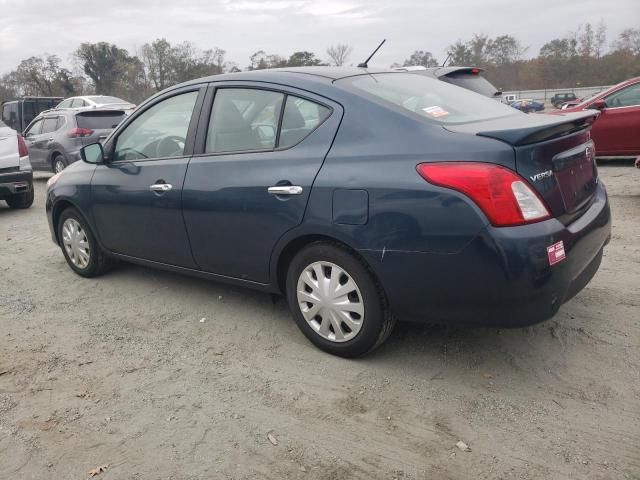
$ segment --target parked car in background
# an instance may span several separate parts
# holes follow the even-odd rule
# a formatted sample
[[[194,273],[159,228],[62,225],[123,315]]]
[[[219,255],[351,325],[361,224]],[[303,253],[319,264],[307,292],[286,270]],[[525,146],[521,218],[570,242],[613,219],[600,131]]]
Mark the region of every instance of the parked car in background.
[[[410,73],[422,75],[440,80],[481,94],[488,97],[500,100],[503,93],[480,74],[485,70],[475,67],[458,67],[454,66],[442,67],[434,67],[410,66],[408,67],[402,67],[394,68],[395,71],[402,71]]]
[[[535,101],[531,99],[520,99],[510,104],[510,106],[519,110],[525,113],[538,112],[544,110],[544,104],[540,102]]]
[[[89,278],[106,272],[114,258],[286,295],[297,325],[312,343],[328,352],[350,357],[364,354],[384,342],[397,319],[465,324],[523,326],[547,319],[588,283],[598,269],[610,232],[610,213],[605,188],[598,180],[589,129],[596,112],[588,111],[565,116],[525,115],[501,103],[427,76],[387,70],[356,68],[310,67],[242,72],[199,79],[167,89],[143,103],[102,142],[83,147],[82,160],[48,180],[46,210],[51,233],[72,271]]]
[[[58,103],[62,101],[63,97],[23,97],[21,99],[2,103],[2,114],[1,119],[4,124],[18,132],[22,133],[26,127],[36,116],[42,112],[55,107]]]
[[[640,155],[640,76],[623,82],[593,96],[577,105],[553,112],[559,114],[596,110],[601,111],[592,128],[591,135],[595,143],[596,155],[601,157],[630,156]]]
[[[20,134],[0,121],[0,200],[4,200],[10,208],[20,209],[30,207],[34,201],[33,182],[33,175],[26,145]]]
[[[34,169],[58,172],[62,171],[66,166],[80,159],[79,152],[82,147],[105,138],[122,120],[125,116],[125,111],[97,108],[81,110],[54,109],[41,113],[27,128],[24,135],[32,165]]]
[[[59,109],[68,108],[75,109],[98,108],[107,109],[112,109],[128,111],[135,109],[135,105],[125,100],[112,96],[92,95],[90,96],[79,96],[67,98],[56,107]]]
[[[501,101],[507,105],[511,105],[511,104],[519,99],[519,95],[515,94],[503,94],[501,97]]]
[[[554,107],[559,108],[563,103],[572,101],[577,100],[576,95],[572,92],[567,93],[556,93],[551,97],[550,102]]]

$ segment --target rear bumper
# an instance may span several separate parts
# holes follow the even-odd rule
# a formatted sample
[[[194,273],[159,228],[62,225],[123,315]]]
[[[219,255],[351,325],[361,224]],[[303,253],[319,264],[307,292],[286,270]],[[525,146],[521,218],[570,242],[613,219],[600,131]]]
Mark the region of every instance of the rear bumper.
[[[611,215],[604,185],[599,185],[592,205],[580,219],[567,226],[554,219],[526,226],[503,228],[487,227],[459,253],[448,255],[393,251],[389,252],[365,251],[361,252],[377,274],[385,289],[392,310],[400,320],[484,325],[489,326],[512,327],[530,325],[552,317],[562,304],[582,290],[595,274],[600,264],[604,247],[610,239]],[[566,258],[553,266],[549,264],[547,247],[561,241],[564,245]]]
[[[1,174],[0,175],[0,199],[5,199],[16,194],[29,192],[33,187],[33,174],[31,170],[23,171]]]

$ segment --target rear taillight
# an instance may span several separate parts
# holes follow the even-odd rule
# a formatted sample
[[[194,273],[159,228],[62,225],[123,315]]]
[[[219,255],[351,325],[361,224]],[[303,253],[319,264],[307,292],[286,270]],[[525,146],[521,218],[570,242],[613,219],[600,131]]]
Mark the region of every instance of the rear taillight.
[[[22,136],[21,135],[17,135],[18,146],[19,156],[23,157],[28,155],[28,150],[25,142]]]
[[[84,128],[73,128],[67,132],[67,136],[73,138],[86,137],[91,136],[94,132],[93,130]]]
[[[418,173],[426,180],[435,185],[456,190],[470,197],[481,209],[493,225],[499,227],[520,225],[536,222],[550,218],[550,214],[544,203],[534,191],[530,188],[525,180],[513,171],[499,165],[471,162],[445,162],[441,163],[424,163],[417,166]]]

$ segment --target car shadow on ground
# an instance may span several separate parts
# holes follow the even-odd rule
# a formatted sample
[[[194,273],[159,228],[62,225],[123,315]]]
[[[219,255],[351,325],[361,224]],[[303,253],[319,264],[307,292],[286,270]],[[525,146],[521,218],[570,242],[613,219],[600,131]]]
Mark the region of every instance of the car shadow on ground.
[[[557,343],[552,331],[558,323],[554,320],[537,326],[509,329],[460,325],[450,326],[433,323],[420,323],[398,322],[389,339],[375,351],[358,360],[374,364],[396,364],[419,368],[438,365],[444,368],[465,369],[485,365],[500,368],[501,362],[512,363],[512,358],[522,356],[535,358],[542,355],[549,343]],[[147,282],[159,284],[188,301],[185,294],[197,298],[224,299],[224,303],[250,326],[256,310],[265,311],[261,321],[272,322],[267,328],[280,331],[277,335],[282,338],[292,335],[299,335],[296,343],[315,349],[297,329],[285,298],[245,288],[228,285],[213,281],[126,263],[121,263],[108,275],[116,283],[123,281],[136,283]],[[265,324],[256,324],[257,329],[265,328]]]

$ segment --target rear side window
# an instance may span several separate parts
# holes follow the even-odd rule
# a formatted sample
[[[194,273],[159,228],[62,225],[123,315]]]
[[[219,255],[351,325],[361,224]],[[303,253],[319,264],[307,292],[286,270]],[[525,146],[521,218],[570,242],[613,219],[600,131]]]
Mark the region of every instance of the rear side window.
[[[93,130],[100,130],[113,129],[123,120],[125,116],[124,112],[119,111],[111,112],[104,112],[94,111],[76,115],[77,127]]]
[[[31,101],[23,101],[23,121],[25,125],[31,122],[37,116],[40,111],[36,111],[36,107],[35,102]]]
[[[308,135],[330,115],[330,109],[311,101],[293,96],[288,96],[285,107],[280,136],[279,147],[288,147],[298,143]]]
[[[284,94],[283,93],[254,89],[228,88],[218,90],[215,97],[208,129],[206,145],[206,153],[212,153],[257,150],[275,149],[279,121]]]
[[[42,129],[42,134],[54,132],[56,130],[58,122],[58,117],[52,117],[50,118],[45,118],[43,122]]]
[[[338,80],[335,84],[378,103],[396,106],[430,121],[445,124],[458,124],[521,115],[522,113],[506,105],[471,91],[420,75],[405,73],[383,73],[349,77]]]

